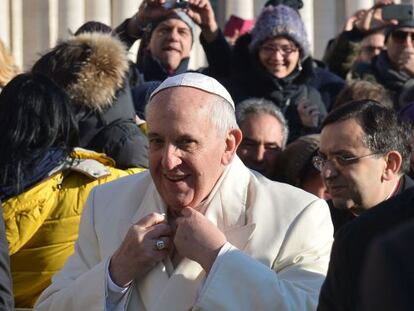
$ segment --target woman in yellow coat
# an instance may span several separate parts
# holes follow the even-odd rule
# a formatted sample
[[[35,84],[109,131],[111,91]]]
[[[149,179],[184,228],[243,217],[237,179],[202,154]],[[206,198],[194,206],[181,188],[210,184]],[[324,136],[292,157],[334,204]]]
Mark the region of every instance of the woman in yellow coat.
[[[73,252],[78,233],[78,228],[83,206],[91,189],[95,186],[143,170],[138,168],[125,170],[116,169],[114,161],[103,154],[76,148],[78,141],[78,130],[66,94],[47,78],[39,75],[21,74],[12,80],[3,90],[0,97],[0,197],[2,204],[10,257],[15,303],[15,307],[32,307],[40,294],[50,283],[52,275],[62,268],[66,260]]]

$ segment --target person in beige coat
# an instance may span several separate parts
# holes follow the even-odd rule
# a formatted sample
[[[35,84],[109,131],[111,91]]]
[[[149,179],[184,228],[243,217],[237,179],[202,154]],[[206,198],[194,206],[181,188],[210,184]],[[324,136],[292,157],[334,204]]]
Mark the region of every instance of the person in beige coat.
[[[109,184],[95,188],[90,195],[82,217],[75,253],[55,276],[50,287],[44,291],[35,306],[37,310],[285,310],[315,310],[321,285],[325,277],[332,241],[333,229],[328,208],[323,200],[292,186],[271,181],[246,167],[235,154],[242,137],[235,119],[233,102],[228,92],[214,79],[198,73],[186,73],[166,79],[152,94],[147,110],[150,170],[146,173],[124,178]]]

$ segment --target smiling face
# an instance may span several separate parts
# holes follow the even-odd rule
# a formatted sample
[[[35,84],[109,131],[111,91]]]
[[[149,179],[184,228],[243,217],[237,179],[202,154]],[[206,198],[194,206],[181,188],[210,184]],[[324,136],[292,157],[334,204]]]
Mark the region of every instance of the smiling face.
[[[359,210],[368,209],[385,200],[391,191],[385,182],[383,177],[386,167],[386,161],[383,156],[368,156],[344,165],[330,160],[334,155],[341,155],[345,157],[358,157],[374,153],[363,144],[363,130],[355,118],[326,125],[321,132],[320,153],[328,159],[322,170],[322,176],[332,199],[335,207],[342,209],[355,209],[355,213],[359,213]]]
[[[267,113],[248,113],[240,126],[243,135],[243,139],[237,151],[237,153],[246,166],[261,173],[268,178],[272,178],[275,173],[276,158],[280,153],[282,149],[284,137],[284,130],[281,123],[273,116]]]
[[[175,18],[171,18],[159,23],[152,33],[148,47],[153,57],[159,60],[164,67],[168,70],[175,71],[184,58],[189,58],[192,44],[192,36],[191,31],[187,24],[180,20]]]
[[[231,133],[219,133],[209,118],[210,102],[214,104],[215,96],[200,90],[189,87],[173,87],[162,91],[153,97],[148,107],[147,116],[149,147],[149,162],[151,175],[157,189],[170,211],[177,213],[184,207],[189,206],[196,208],[207,197],[234,155],[236,146],[232,144],[234,138]]]
[[[300,58],[300,53],[299,49],[293,41],[285,37],[276,37],[267,40],[263,42],[259,48],[258,53],[258,57],[260,62],[268,72],[277,78],[281,79],[286,77],[293,72],[298,65]]]

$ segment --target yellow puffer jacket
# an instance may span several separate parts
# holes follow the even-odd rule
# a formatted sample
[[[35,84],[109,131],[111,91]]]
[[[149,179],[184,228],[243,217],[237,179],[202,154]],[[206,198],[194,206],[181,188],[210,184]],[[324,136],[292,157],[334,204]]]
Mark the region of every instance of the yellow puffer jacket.
[[[76,148],[70,157],[76,160],[72,163],[67,163],[58,169],[49,177],[22,193],[3,202],[3,207],[7,238],[9,245],[15,302],[15,307],[32,307],[40,294],[51,283],[51,277],[62,268],[66,260],[74,252],[74,244],[78,236],[78,228],[84,204],[90,191],[93,187],[121,177],[143,171],[143,169],[136,168],[125,170],[116,169],[114,161],[103,154]]]

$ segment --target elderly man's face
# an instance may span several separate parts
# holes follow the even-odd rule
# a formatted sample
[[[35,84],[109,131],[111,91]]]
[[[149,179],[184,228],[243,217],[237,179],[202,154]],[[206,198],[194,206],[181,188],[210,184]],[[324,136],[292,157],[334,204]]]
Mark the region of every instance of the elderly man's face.
[[[208,196],[226,166],[234,156],[236,145],[232,147],[229,141],[230,134],[219,133],[209,118],[209,102],[216,100],[215,96],[197,89],[188,87],[174,87],[162,91],[153,97],[149,105],[147,115],[149,146],[149,159],[150,171],[156,187],[161,196],[171,211],[177,213],[184,207],[189,206],[195,208]]]
[[[372,151],[364,145],[362,138],[364,133],[358,122],[354,119],[350,119],[327,125],[324,127],[321,134],[320,149],[321,156],[328,159],[322,170],[322,176],[332,199],[335,207],[340,209],[355,208],[355,213],[359,213],[361,209],[364,210],[372,207],[386,199],[388,193],[383,183],[383,175],[386,168],[386,161],[382,155],[373,155]],[[351,161],[344,161],[341,159],[350,157],[363,157],[359,159]]]
[[[180,20],[175,18],[171,18],[162,22],[154,29],[148,46],[152,56],[159,60],[164,67],[168,70],[176,70],[183,58],[186,58],[190,56],[192,41],[192,36],[191,31],[187,24]]]
[[[411,37],[414,32],[414,28],[404,27],[405,28],[400,28],[394,31],[390,34],[388,39],[386,43],[387,49],[387,54],[392,64],[396,67],[398,67],[400,58],[403,52],[409,52],[414,53],[414,43],[412,37]]]
[[[273,116],[267,113],[251,113],[246,115],[246,118],[240,126],[243,134],[243,139],[241,144],[237,151],[238,155],[244,163],[248,167],[259,172],[267,177],[272,178],[274,174],[276,159],[282,149],[283,140],[284,136],[282,124]]]

